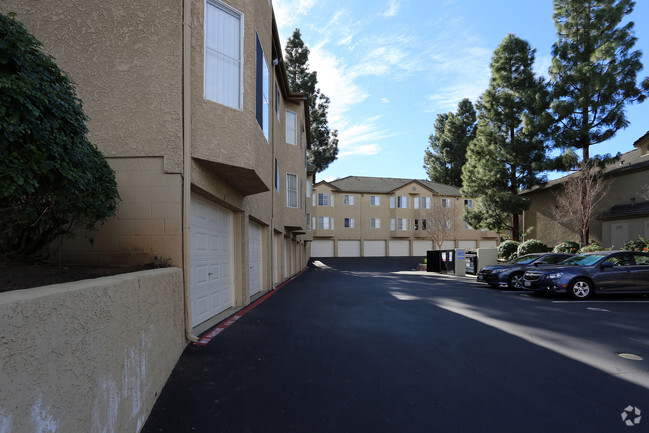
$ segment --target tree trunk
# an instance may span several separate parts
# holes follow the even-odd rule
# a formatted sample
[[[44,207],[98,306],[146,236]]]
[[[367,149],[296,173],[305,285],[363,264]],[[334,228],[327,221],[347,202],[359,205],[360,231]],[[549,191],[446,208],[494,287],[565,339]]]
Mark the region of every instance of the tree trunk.
[[[519,215],[517,214],[513,214],[512,217],[512,239],[517,242],[520,241],[520,232]]]

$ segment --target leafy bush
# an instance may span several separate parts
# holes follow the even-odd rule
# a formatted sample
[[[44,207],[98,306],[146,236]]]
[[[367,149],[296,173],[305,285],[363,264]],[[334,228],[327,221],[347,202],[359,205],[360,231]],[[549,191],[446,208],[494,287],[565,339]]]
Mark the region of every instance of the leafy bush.
[[[520,243],[516,241],[511,240],[507,240],[499,245],[498,250],[498,254],[499,258],[510,259],[516,252]]]
[[[556,253],[568,253],[573,254],[577,252],[580,248],[580,244],[576,242],[572,241],[567,241],[559,244],[554,247],[553,252]]]
[[[647,251],[649,248],[649,240],[642,237],[638,235],[638,238],[627,241],[622,248],[623,250],[628,251]]]
[[[603,246],[596,242],[594,242],[581,248],[578,252],[579,253],[594,252],[607,250]]]
[[[95,224],[115,215],[119,198],[114,173],[101,153],[87,139],[86,117],[71,81],[52,59],[40,50],[41,45],[12,14],[0,15],[0,143],[0,257],[27,257],[41,253],[48,244],[61,235],[69,234],[76,229],[93,229]]]
[[[532,239],[519,244],[517,251],[517,255],[520,256],[533,253],[545,253],[551,250],[546,244],[538,240]]]

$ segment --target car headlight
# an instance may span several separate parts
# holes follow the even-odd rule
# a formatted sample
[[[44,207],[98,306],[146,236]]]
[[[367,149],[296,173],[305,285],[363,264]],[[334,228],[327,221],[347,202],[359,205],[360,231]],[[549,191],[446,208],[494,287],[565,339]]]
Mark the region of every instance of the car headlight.
[[[558,279],[562,277],[563,275],[563,273],[552,273],[554,274],[550,274],[545,278],[552,279]]]
[[[495,269],[491,272],[497,274],[505,272],[508,269],[500,268],[499,269]]]

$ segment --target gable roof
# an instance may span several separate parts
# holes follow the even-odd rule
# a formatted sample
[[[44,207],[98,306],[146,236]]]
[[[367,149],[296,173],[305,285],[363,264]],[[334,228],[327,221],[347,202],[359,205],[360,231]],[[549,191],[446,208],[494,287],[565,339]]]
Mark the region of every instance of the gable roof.
[[[460,189],[453,186],[437,183],[426,180],[416,179],[390,178],[382,177],[347,176],[347,177],[335,180],[327,183],[342,192],[372,193],[383,194],[388,194],[398,189],[411,183],[416,183],[436,194],[444,196],[454,196],[461,197]]]
[[[649,170],[649,154],[643,152],[642,147],[638,146],[634,149],[621,155],[618,160],[607,165],[604,169],[604,173],[611,176],[617,176],[640,170]],[[570,178],[576,175],[576,171],[565,176],[550,181],[544,184],[527,190],[521,191],[521,195],[558,186],[562,184]],[[649,132],[635,143],[637,145],[644,138],[649,137]]]

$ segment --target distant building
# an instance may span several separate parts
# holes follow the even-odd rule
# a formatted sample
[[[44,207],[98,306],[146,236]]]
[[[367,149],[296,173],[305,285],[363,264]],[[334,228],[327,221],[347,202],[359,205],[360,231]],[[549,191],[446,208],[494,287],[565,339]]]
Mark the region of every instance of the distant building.
[[[620,160],[607,166],[604,171],[611,180],[611,185],[606,195],[597,205],[590,226],[590,240],[598,242],[608,248],[619,249],[628,241],[638,236],[649,237],[649,131],[634,143],[635,149],[621,155]],[[561,187],[565,181],[575,174],[571,174],[549,182],[543,186],[530,189],[521,193],[531,199],[531,208],[523,214],[524,230],[530,230],[530,237],[541,240],[550,246],[569,240],[580,242],[580,233],[556,221],[553,211],[556,203],[556,195],[561,192]]]
[[[319,257],[424,256],[427,250],[436,249],[441,244],[442,249],[496,247],[498,236],[495,232],[471,229],[461,218],[465,206],[473,207],[473,200],[463,198],[458,188],[425,180],[350,176],[330,182],[322,181],[316,184],[313,189],[311,213],[308,217],[313,238],[310,256]]]

